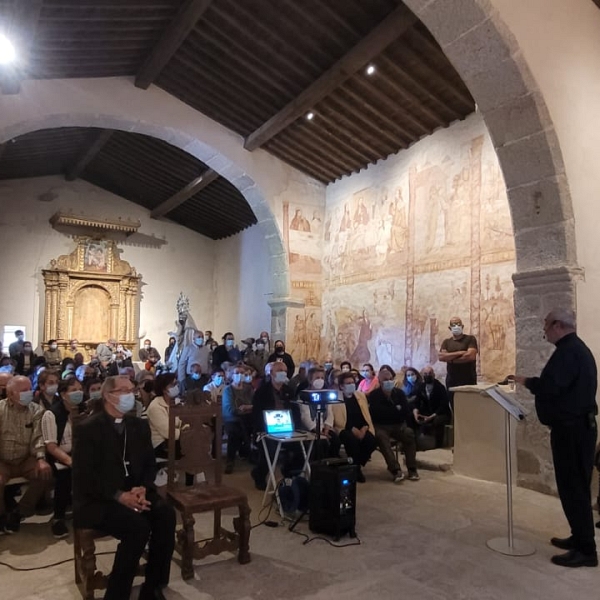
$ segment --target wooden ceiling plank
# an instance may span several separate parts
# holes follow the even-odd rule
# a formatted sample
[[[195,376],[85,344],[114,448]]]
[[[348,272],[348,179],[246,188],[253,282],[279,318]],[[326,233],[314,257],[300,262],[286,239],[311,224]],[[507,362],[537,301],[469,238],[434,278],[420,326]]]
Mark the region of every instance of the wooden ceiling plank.
[[[378,26],[373,29],[355,46],[307,88],[297,97],[246,138],[244,147],[251,151],[261,146],[267,140],[271,138],[309,110],[320,100],[333,91],[404,33],[417,22],[417,18],[404,5],[400,5],[389,14]]]
[[[0,86],[5,95],[19,94],[21,81],[25,76],[25,71],[28,65],[28,55],[34,40],[43,2],[43,0],[19,0],[12,4],[12,14],[8,17],[9,25],[6,35],[10,38],[19,50],[19,56],[17,65],[4,65],[0,70]]]
[[[147,89],[156,79],[166,65],[176,52],[210,5],[213,0],[185,0],[174,19],[164,32],[161,38],[137,73],[135,80],[135,86],[142,89]]]
[[[332,181],[337,177],[337,170],[331,169],[326,165],[315,161],[297,152],[296,149],[286,144],[279,142],[275,137],[268,141],[269,146],[269,150],[275,150],[281,156],[286,156],[286,160],[294,159],[295,163],[295,168],[306,173],[309,168],[314,172],[318,172],[321,176],[317,178],[321,180]]]
[[[95,134],[95,139],[88,148],[72,167],[67,172],[64,178],[68,181],[73,181],[81,176],[86,167],[98,154],[109,140],[113,133],[113,130],[105,129]]]
[[[8,142],[7,142],[0,144],[0,162],[1,162],[3,157],[6,152],[8,146]]]
[[[212,169],[208,169],[199,177],[187,185],[181,190],[154,209],[151,213],[151,218],[158,218],[163,216],[182,204],[218,178],[219,174]]]

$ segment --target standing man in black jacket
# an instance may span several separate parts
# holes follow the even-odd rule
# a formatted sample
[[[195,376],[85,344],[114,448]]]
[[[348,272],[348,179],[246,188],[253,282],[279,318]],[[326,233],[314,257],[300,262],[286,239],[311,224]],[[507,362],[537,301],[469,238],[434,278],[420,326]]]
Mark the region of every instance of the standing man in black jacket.
[[[515,377],[517,382],[527,387],[535,396],[535,407],[540,422],[551,429],[551,446],[558,492],[567,519],[571,528],[571,536],[567,538],[551,538],[551,544],[568,552],[551,558],[554,564],[568,567],[597,566],[598,562],[594,537],[594,525],[591,504],[591,481],[597,432],[596,420],[597,406],[595,397],[597,386],[597,367],[591,351],[577,335],[575,315],[571,310],[556,308],[546,316],[544,323],[544,333],[547,341],[557,346],[539,377],[528,378],[521,376]]]
[[[129,598],[135,573],[144,549],[149,540],[149,554],[144,583],[140,592],[140,600],[164,600],[162,589],[168,585],[175,537],[175,512],[157,493],[153,483],[155,475],[155,462],[148,421],[127,415],[135,406],[134,387],[126,376],[108,377],[102,387],[104,410],[86,419],[74,429],[73,468],[73,502],[75,527],[97,529],[120,540],[104,599],[111,600]]]

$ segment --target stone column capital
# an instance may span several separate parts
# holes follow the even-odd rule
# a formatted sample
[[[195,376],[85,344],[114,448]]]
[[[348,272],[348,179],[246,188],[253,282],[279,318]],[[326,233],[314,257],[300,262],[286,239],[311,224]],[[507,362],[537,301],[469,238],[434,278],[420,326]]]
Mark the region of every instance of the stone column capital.
[[[274,298],[267,303],[273,311],[282,309],[295,308],[305,308],[305,302],[303,299],[288,297],[281,297],[277,298]]]
[[[556,284],[561,284],[574,285],[585,279],[584,268],[576,266],[561,266],[559,267],[553,267],[545,269],[536,269],[528,271],[523,271],[515,273],[512,277],[515,289],[522,289],[530,287],[545,286],[552,286]]]

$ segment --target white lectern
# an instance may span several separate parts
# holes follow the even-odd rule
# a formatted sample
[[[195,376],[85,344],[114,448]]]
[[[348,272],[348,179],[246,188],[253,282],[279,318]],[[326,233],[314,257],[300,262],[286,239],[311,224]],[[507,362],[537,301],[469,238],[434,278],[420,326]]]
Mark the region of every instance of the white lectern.
[[[494,538],[487,541],[487,546],[494,551],[507,555],[516,556],[526,556],[536,553],[533,544],[514,538],[513,531],[512,486],[512,463],[511,417],[517,420],[525,419],[525,411],[516,401],[501,390],[499,386],[493,386],[482,392],[489,396],[500,406],[504,409],[505,417],[505,434],[506,468],[507,510],[507,516],[508,534],[506,538],[502,537]]]

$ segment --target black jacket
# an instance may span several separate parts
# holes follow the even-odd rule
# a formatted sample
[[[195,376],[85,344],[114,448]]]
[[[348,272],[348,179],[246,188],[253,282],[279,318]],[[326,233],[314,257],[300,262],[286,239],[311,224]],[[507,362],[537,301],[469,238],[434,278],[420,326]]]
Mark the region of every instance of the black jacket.
[[[597,367],[592,353],[582,340],[574,333],[569,333],[556,343],[556,348],[539,377],[530,378],[526,379],[526,386],[535,396],[535,406],[540,423],[551,426],[582,417],[591,413],[597,414],[596,394],[597,384]]]
[[[394,388],[388,397],[380,387],[378,387],[366,396],[369,404],[369,410],[375,429],[378,425],[392,425],[406,423],[410,421],[410,408],[406,397],[403,391],[398,388]]]
[[[414,404],[414,408],[417,408],[420,414],[427,416],[434,414],[441,415],[449,415],[450,413],[448,394],[444,385],[436,379],[433,383],[433,388],[429,399],[427,396],[426,386],[425,382],[420,383],[416,391],[416,395]]]
[[[76,527],[97,528],[103,519],[106,508],[109,504],[117,501],[115,497],[119,491],[126,491],[137,486],[145,486],[147,490],[154,490],[155,466],[155,458],[151,441],[150,429],[147,420],[128,416],[124,417],[126,436],[119,436],[115,428],[114,421],[106,412],[102,411],[87,418],[74,428],[74,442],[72,455],[74,523]],[[126,478],[125,461],[130,476]],[[123,449],[123,439],[127,440]]]
[[[15,373],[19,375],[29,376],[33,373],[34,369],[34,365],[37,355],[33,352],[29,355],[30,359],[29,368],[25,368],[25,357],[23,352],[17,354],[15,359],[16,361]]]
[[[284,362],[287,368],[287,375],[290,380],[294,374],[295,370],[295,364],[292,357],[289,353],[285,352],[282,354],[278,354],[274,352],[268,357],[268,363],[281,361]]]
[[[252,416],[254,431],[259,432],[265,431],[265,427],[263,415],[263,410],[272,410],[276,408],[275,403],[274,390],[270,381],[264,381],[254,394]],[[292,417],[295,424],[300,424],[299,408],[297,404],[291,402],[293,398],[292,390],[287,385],[283,385],[280,392],[284,408],[292,410]]]

